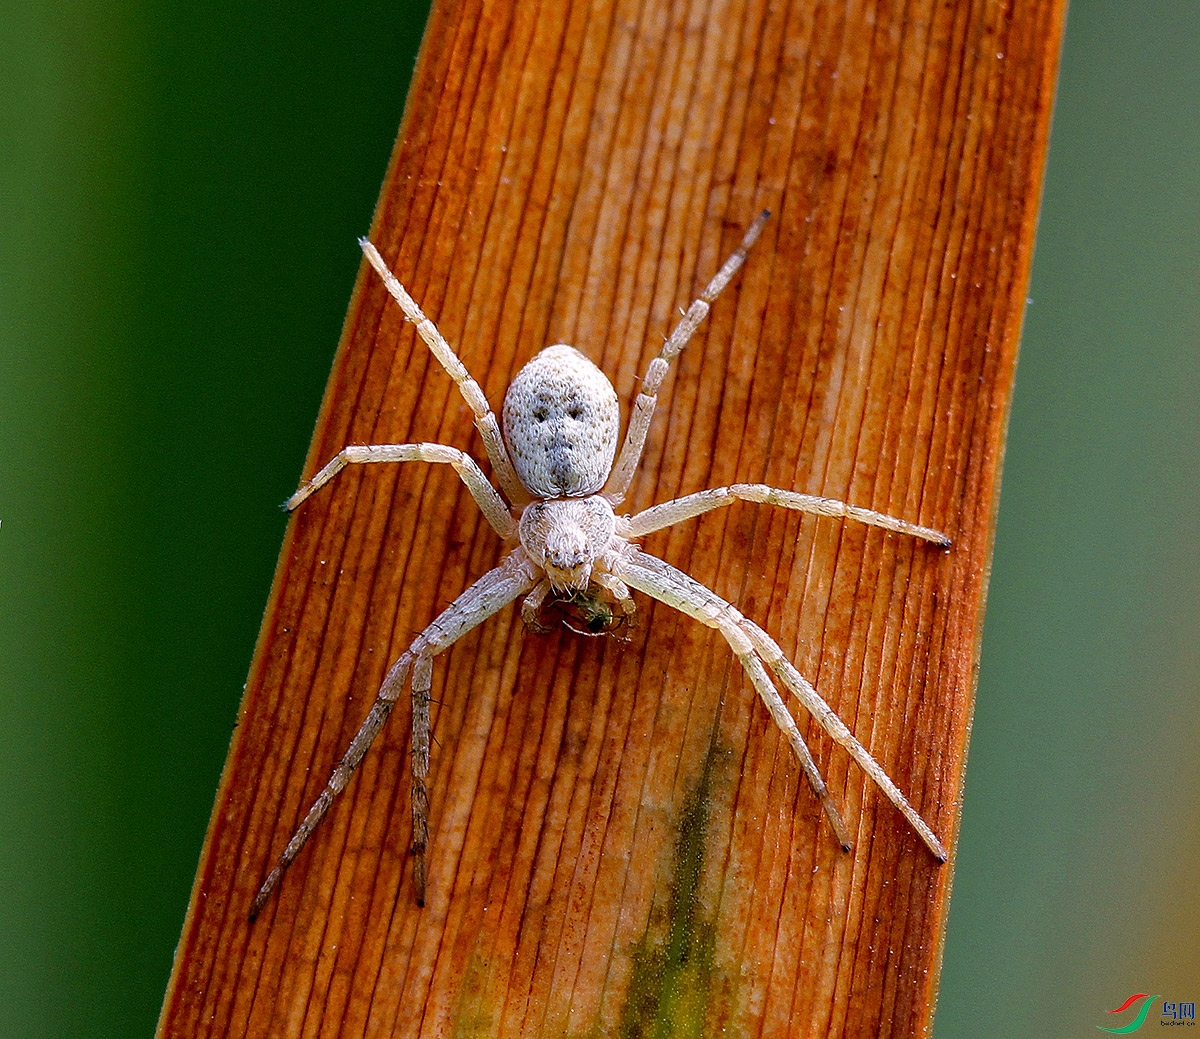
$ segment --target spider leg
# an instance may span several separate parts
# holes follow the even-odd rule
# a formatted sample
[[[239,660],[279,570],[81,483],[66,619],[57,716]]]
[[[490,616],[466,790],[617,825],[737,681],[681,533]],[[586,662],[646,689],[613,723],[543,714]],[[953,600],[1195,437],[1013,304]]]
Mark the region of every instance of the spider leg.
[[[946,860],[946,852],[941,843],[879,764],[785,656],[779,646],[767,633],[706,587],[660,559],[639,551],[616,562],[613,573],[628,584],[676,608],[722,633],[746,668],[776,721],[792,741],[790,729],[796,727],[785,707],[777,713],[755,676],[750,660],[761,670],[763,661],[799,700],[836,742],[843,746],[909,822],[939,862]],[[839,830],[839,838],[846,847],[847,843]]]
[[[502,538],[514,541],[517,537],[517,526],[509,509],[472,458],[464,452],[450,446],[428,443],[356,446],[345,447],[309,481],[300,487],[285,504],[287,511],[293,511],[349,464],[382,462],[391,463],[414,461],[449,464],[455,469],[490,524]]]
[[[249,914],[251,921],[257,917],[288,866],[294,860],[358,767],[392,710],[408,675],[412,673],[413,716],[412,725],[412,796],[414,871],[414,887],[417,903],[423,906],[425,890],[425,854],[428,841],[428,792],[426,783],[430,754],[430,692],[432,680],[432,658],[534,586],[536,571],[522,549],[515,550],[499,566],[480,577],[431,622],[389,670],[367,716],[321,792],[288,843],[276,866],[272,869],[253,900]]]
[[[744,617],[731,605],[705,587],[663,561],[639,551],[631,558],[625,558],[614,564],[614,573],[620,580],[718,630],[730,645],[774,720],[787,739],[814,792],[820,801],[841,846],[847,850],[852,846],[851,837],[822,776],[793,718],[758,657],[756,648],[741,627]]]
[[[731,486],[706,490],[654,506],[628,518],[629,527],[625,536],[637,538],[740,500],[750,502],[769,504],[821,516],[853,519],[868,525],[921,538],[943,548],[950,546],[950,539],[941,532],[834,499],[788,491],[759,484],[736,484]]]
[[[812,686],[785,656],[772,638],[751,621],[745,620],[743,627],[771,669],[785,686],[794,694],[834,740],[842,745],[908,821],[937,859],[944,862],[948,856],[944,846],[884,770]]]
[[[416,331],[427,344],[437,360],[456,383],[464,399],[473,412],[475,424],[481,435],[490,461],[501,488],[510,501],[527,500],[528,496],[521,484],[505,447],[498,422],[484,393],[455,352],[440,333],[433,321],[426,316],[389,268],[376,248],[367,238],[360,238],[359,243],[367,259],[379,275],[391,295],[401,308],[407,319],[416,325]]]
[[[639,463],[652,417],[656,406],[658,390],[670,364],[686,346],[710,310],[711,305],[741,267],[749,250],[758,238],[770,213],[764,210],[749,227],[737,249],[726,261],[701,294],[691,305],[649,367],[636,400],[620,455],[606,485],[606,496],[613,505],[622,501]]]

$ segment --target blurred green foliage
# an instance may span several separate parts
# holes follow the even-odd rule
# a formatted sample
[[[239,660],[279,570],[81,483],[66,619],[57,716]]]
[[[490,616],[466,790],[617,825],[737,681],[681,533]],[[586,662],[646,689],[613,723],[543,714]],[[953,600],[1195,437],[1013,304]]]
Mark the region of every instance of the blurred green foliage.
[[[355,3],[353,10],[321,4],[117,2],[99,5],[70,1],[6,6],[0,60],[0,641],[0,1035],[25,1038],[148,1036],[153,1030],[285,524],[278,507],[298,477],[359,261],[356,237],[368,228],[426,15],[427,4]]]

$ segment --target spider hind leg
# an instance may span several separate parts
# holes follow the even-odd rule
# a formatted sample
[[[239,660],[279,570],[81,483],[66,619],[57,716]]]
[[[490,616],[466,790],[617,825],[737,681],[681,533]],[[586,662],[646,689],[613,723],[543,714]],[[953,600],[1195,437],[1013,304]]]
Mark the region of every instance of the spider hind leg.
[[[617,561],[615,573],[625,583],[719,631],[738,657],[776,723],[784,733],[819,799],[842,846],[850,847],[850,837],[795,722],[766,671],[764,664],[851,756],[898,809],[939,861],[947,859],[945,848],[889,776],[829,706],[784,655],[777,643],[764,631],[711,590],[659,558],[637,551]]]

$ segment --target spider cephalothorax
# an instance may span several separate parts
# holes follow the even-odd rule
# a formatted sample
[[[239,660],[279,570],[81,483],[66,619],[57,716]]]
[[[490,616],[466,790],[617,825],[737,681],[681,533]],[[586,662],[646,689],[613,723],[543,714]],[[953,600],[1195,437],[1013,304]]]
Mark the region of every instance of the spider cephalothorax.
[[[434,325],[421,311],[368,240],[361,243],[368,260],[470,405],[501,491],[497,491],[466,452],[439,444],[348,446],[288,500],[293,510],[350,463],[422,461],[449,464],[457,471],[494,531],[513,547],[501,564],[478,579],[435,619],[390,668],[366,720],[254,899],[250,914],[253,918],[360,763],[411,675],[413,708],[412,783],[414,894],[421,905],[425,898],[432,659],[481,622],[520,598],[523,622],[540,631],[539,611],[548,601],[566,604],[581,617],[587,634],[601,633],[635,615],[630,589],[641,591],[722,633],[795,753],[844,848],[850,848],[850,835],[775,683],[780,682],[850,754],[903,814],[938,860],[946,859],[942,844],[875,760],[763,630],[706,587],[635,544],[643,536],[739,500],[769,504],[830,517],[849,518],[946,547],[950,541],[938,531],[830,499],[751,483],[702,491],[629,516],[617,514],[641,456],[662,379],[719,294],[740,267],[769,215],[765,211],[750,227],[739,246],[687,312],[646,372],[619,455],[619,403],[612,385],[600,369],[570,345],[547,346],[517,373],[504,399],[504,436],[484,394]]]

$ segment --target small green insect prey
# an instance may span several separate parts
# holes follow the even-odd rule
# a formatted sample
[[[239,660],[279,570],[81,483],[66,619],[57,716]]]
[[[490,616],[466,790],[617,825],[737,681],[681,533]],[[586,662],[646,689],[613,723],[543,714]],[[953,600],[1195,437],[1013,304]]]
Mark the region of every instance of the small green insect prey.
[[[638,548],[637,539],[737,501],[768,504],[826,517],[851,519],[948,548],[950,540],[941,532],[839,501],[756,484],[739,484],[702,491],[627,516],[617,514],[641,457],[662,380],[719,295],[740,268],[770,214],[763,212],[669,337],[645,374],[619,454],[619,404],[611,383],[595,365],[570,345],[551,345],[539,353],[516,375],[503,401],[503,432],[483,393],[450,346],[401,285],[370,241],[360,242],[367,259],[470,406],[500,489],[493,488],[472,458],[458,448],[430,443],[346,447],[287,501],[293,511],[349,464],[420,461],[452,465],[497,535],[513,547],[502,563],[467,588],[418,637],[391,667],[362,726],[253,900],[249,917],[257,917],[282,876],[360,764],[411,676],[412,742],[413,891],[417,904],[425,904],[432,659],[476,626],[520,598],[524,623],[538,629],[538,613],[548,597],[572,603],[589,631],[605,631],[619,617],[634,619],[633,588],[717,630],[727,641],[797,757],[843,848],[852,845],[849,833],[776,685],[780,682],[848,752],[906,818],[938,860],[946,860],[943,845],[889,777],[765,631],[692,577]]]

